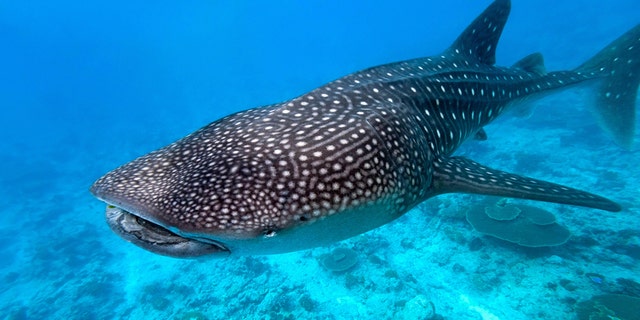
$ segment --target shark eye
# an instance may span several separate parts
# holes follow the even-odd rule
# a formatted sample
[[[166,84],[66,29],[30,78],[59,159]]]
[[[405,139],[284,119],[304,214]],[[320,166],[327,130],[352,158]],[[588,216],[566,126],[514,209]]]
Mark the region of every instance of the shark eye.
[[[263,229],[262,233],[265,238],[270,238],[276,236],[277,232],[276,233],[276,229],[274,226],[270,226],[264,229]]]

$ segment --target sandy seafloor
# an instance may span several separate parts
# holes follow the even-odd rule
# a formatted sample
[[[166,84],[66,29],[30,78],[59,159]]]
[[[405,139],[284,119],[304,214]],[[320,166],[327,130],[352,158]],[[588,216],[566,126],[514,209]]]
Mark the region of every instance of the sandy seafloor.
[[[329,247],[278,255],[206,260],[180,260],[158,256],[132,246],[111,233],[104,221],[104,205],[88,194],[90,183],[108,170],[176,139],[228,113],[289,98],[355,70],[382,63],[439,53],[489,1],[455,1],[443,3],[320,2],[302,5],[291,2],[255,7],[246,3],[229,5],[188,2],[178,5],[110,2],[93,5],[64,1],[56,5],[34,1],[0,5],[0,26],[7,44],[0,56],[0,102],[6,111],[1,123],[0,178],[0,317],[11,319],[436,319],[431,308],[446,319],[573,319],[577,303],[606,292],[640,296],[640,288],[618,279],[640,282],[640,159],[638,143],[629,152],[612,143],[589,115],[582,89],[571,90],[537,102],[538,108],[528,119],[506,115],[486,128],[489,140],[468,142],[457,152],[489,166],[588,190],[615,199],[625,210],[614,213],[569,206],[528,202],[551,211],[573,234],[565,245],[548,248],[526,248],[478,234],[464,218],[464,211],[484,197],[455,194],[430,199],[392,223]],[[498,64],[508,65],[536,49],[546,54],[548,69],[573,68],[640,20],[640,5],[633,1],[517,1],[498,52]],[[359,262],[345,273],[330,272],[321,265],[319,258],[338,246],[355,250]],[[587,273],[600,274],[602,281],[588,277]]]

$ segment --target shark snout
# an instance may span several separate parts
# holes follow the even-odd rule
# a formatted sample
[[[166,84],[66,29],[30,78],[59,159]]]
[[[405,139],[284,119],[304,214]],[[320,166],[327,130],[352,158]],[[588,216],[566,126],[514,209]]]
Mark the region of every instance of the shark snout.
[[[203,256],[226,256],[230,254],[229,250],[223,243],[209,239],[203,238],[198,239],[180,234],[180,230],[162,218],[166,215],[153,199],[158,199],[160,193],[148,198],[135,196],[139,193],[140,187],[153,188],[153,184],[140,186],[133,180],[125,181],[117,178],[119,168],[98,179],[91,187],[89,191],[99,199],[107,203],[105,214],[107,223],[112,231],[122,238],[131,243],[146,250],[162,255],[180,258],[191,258]]]
[[[125,211],[120,208],[108,205],[106,209],[106,219],[111,230],[124,239],[146,250],[162,255],[180,258],[188,258],[212,255],[221,256],[227,256],[230,252],[223,244],[215,242],[204,242],[193,239],[180,236],[161,226]]]

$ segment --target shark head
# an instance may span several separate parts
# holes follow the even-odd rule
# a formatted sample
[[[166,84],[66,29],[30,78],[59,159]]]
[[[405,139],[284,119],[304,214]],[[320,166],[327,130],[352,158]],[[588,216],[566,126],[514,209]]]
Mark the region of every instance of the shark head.
[[[204,255],[225,256],[231,253],[277,253],[329,244],[369,230],[392,220],[424,198],[425,192],[420,188],[428,177],[429,149],[417,147],[426,143],[409,137],[395,137],[393,132],[383,133],[392,138],[387,144],[380,137],[378,127],[388,122],[376,113],[363,113],[358,117],[348,113],[300,117],[304,103],[300,100],[279,105],[249,110],[223,118],[168,146],[143,156],[108,173],[93,184],[90,192],[107,203],[107,220],[112,230],[130,242],[153,252],[174,257],[194,257]],[[405,148],[415,148],[408,157],[388,150],[402,140]],[[382,211],[383,215],[366,214],[372,211]]]
[[[265,109],[232,115],[213,123],[174,143],[126,164],[108,173],[93,184],[91,191],[95,196],[109,204],[106,211],[107,221],[112,230],[125,239],[152,252],[175,257],[195,257],[205,255],[225,256],[231,253],[230,243],[268,235],[280,225],[292,222],[283,220],[278,213],[286,199],[289,186],[282,187],[275,176],[277,164],[272,158],[261,151],[271,141],[269,137],[259,138],[268,126],[260,127],[263,123],[259,122],[254,128],[250,128],[251,124],[266,114]]]

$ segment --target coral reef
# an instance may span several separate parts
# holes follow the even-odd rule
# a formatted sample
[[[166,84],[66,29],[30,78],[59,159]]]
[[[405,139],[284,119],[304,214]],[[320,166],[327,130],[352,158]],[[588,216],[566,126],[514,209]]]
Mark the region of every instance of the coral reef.
[[[358,261],[357,253],[353,250],[348,248],[335,248],[331,253],[323,255],[320,258],[321,263],[324,268],[333,272],[342,272],[346,271],[350,269],[356,265]]]
[[[478,232],[527,247],[538,247],[555,246],[563,244],[568,240],[571,234],[568,229],[556,223],[555,217],[549,212],[533,206],[506,204],[502,201],[491,203],[484,201],[469,208],[466,214],[467,220],[473,227]]]
[[[613,319],[636,320],[640,320],[640,298],[616,294],[606,294],[592,297],[591,299],[578,303],[576,309],[577,315],[579,320],[609,320]]]

